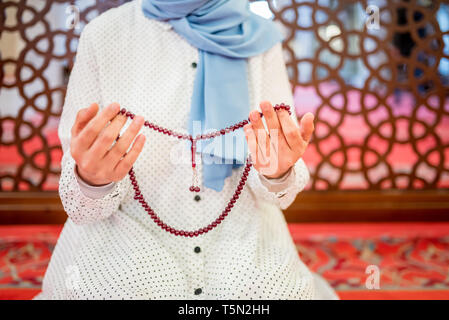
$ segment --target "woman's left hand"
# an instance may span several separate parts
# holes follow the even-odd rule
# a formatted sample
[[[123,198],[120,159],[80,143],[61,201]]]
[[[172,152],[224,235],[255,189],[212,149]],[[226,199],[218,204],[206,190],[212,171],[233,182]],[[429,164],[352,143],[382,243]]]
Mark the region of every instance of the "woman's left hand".
[[[314,117],[312,113],[307,113],[302,117],[299,127],[297,126],[287,111],[283,109],[276,111],[269,101],[260,102],[260,106],[268,128],[267,133],[259,113],[256,109],[250,113],[250,123],[245,125],[244,129],[250,152],[253,165],[258,172],[269,178],[278,178],[283,176],[303,155],[307,147],[314,129]]]

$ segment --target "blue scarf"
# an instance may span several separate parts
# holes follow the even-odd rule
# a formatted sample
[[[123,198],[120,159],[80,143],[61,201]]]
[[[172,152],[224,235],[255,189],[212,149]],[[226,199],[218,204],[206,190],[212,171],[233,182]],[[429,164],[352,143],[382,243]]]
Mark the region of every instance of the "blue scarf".
[[[273,22],[250,12],[248,0],[142,0],[142,7],[144,15],[149,18],[168,22],[178,34],[199,50],[199,58],[191,103],[188,127],[189,133],[194,136],[212,129],[217,130],[227,127],[247,118],[250,111],[247,76],[247,58],[265,52],[283,39],[281,34]],[[215,139],[223,139],[218,147],[210,148],[211,141],[202,141],[198,143],[197,150],[202,153],[203,175],[203,182],[206,187],[219,191],[223,188],[225,178],[232,174],[232,169],[242,165],[245,160],[247,151],[243,130],[238,130],[233,135],[226,135]],[[234,152],[233,139],[243,141],[243,152]],[[200,132],[194,132],[194,121],[201,121]]]

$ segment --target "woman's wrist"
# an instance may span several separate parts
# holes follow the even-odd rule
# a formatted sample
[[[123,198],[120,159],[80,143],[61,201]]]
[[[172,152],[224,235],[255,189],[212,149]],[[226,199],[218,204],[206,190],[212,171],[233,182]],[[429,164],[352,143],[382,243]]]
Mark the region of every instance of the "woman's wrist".
[[[83,194],[89,198],[94,199],[98,199],[102,198],[108,194],[113,190],[115,186],[115,182],[112,182],[108,184],[100,186],[95,186],[90,184],[83,180],[83,179],[79,174],[77,171],[76,165],[75,164],[74,173],[75,177],[80,189]]]
[[[94,181],[94,179],[89,178],[88,179],[87,174],[83,173],[81,169],[75,164],[75,172],[78,177],[86,184],[93,187],[101,187],[109,185],[114,182],[112,181]]]

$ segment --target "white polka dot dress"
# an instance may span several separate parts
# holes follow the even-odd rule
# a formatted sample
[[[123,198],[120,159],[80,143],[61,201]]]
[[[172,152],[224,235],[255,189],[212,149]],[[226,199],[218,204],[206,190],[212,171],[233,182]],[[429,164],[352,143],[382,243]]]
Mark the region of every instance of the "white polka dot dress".
[[[175,131],[186,132],[186,127],[198,56],[198,50],[191,46],[166,23],[148,19],[142,14],[139,1],[133,1],[118,8],[109,10],[89,23],[82,32],[60,123],[59,134],[64,152],[59,190],[61,199],[69,218],[66,222],[56,246],[43,282],[43,290],[37,299],[308,299],[320,297],[314,277],[299,258],[281,210],[289,206],[308,181],[309,175],[303,161],[298,161],[294,168],[294,180],[283,192],[271,192],[260,178],[256,171],[252,169],[246,185],[230,214],[218,227],[207,233],[194,238],[174,236],[157,226],[133,197],[133,190],[128,176],[114,185],[111,191],[97,198],[83,194],[74,172],[75,163],[70,154],[70,131],[78,110],[96,102],[103,106],[115,102],[150,121]],[[237,186],[243,169],[237,170],[227,179],[221,193],[203,187],[197,198],[189,189],[192,175],[189,149],[180,141],[144,128],[142,132],[146,135],[146,144],[134,167],[141,190],[149,204],[165,223],[177,229],[194,230],[208,225],[222,212]],[[280,44],[263,54],[249,59],[248,66],[248,79],[251,107],[256,108],[261,100],[294,105]],[[201,162],[199,170],[201,180]]]

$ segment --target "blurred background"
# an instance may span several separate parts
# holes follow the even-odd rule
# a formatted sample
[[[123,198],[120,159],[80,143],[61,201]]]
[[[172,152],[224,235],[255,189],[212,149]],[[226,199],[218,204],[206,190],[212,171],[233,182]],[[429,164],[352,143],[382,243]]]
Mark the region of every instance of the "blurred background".
[[[285,213],[298,253],[310,268],[324,276],[344,299],[449,299],[449,5],[444,1],[420,0],[380,0],[366,1],[332,0],[271,0],[250,2],[251,10],[268,19],[273,19],[286,36],[283,47],[298,116],[310,111],[316,115],[316,131],[304,159],[310,169],[312,178],[306,190]],[[57,194],[61,154],[57,129],[67,84],[74,61],[79,35],[86,23],[104,11],[128,1],[120,0],[10,0],[0,2],[0,293],[2,299],[29,298],[38,292],[51,253],[66,217]]]

